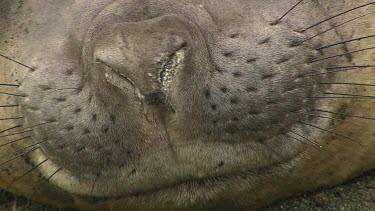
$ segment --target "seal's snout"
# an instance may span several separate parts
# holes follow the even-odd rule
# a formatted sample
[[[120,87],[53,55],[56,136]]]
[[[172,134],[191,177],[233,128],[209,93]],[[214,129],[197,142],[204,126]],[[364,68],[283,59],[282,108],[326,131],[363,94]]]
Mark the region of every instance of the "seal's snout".
[[[176,31],[184,31],[178,24],[168,21],[169,17],[163,17],[142,22],[117,24],[106,29],[100,34],[96,40],[94,47],[94,55],[93,62],[98,65],[98,69],[107,80],[107,81],[120,88],[118,84],[122,81],[129,83],[143,95],[147,98],[153,99],[157,96],[162,96],[171,86],[173,79],[182,68],[189,47],[189,37],[188,33],[176,33]]]
[[[0,25],[6,24],[0,32],[0,101],[0,131],[3,169],[0,173],[0,187],[40,200],[69,208],[106,210],[115,207],[120,210],[248,210],[287,195],[342,181],[375,164],[375,136],[370,129],[375,127],[373,101],[375,97],[373,75],[374,48],[371,39],[375,33],[368,27],[373,18],[368,12],[361,14],[361,8],[375,4],[369,3],[346,11],[344,7],[356,1],[238,0],[136,0],[26,1],[20,6],[17,1],[1,1]]]

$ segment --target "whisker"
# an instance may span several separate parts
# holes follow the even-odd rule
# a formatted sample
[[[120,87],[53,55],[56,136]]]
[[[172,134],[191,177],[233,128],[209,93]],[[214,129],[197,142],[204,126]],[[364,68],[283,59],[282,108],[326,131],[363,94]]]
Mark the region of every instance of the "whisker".
[[[33,125],[30,126],[22,129],[23,130],[16,131],[14,132],[18,132],[16,133],[10,134],[8,135],[0,136],[0,138],[9,136],[16,135],[17,133],[21,133],[30,132],[32,131],[32,127],[33,128],[47,124],[53,123],[53,121],[48,121],[50,122],[45,122]],[[20,125],[17,127],[21,127],[24,125]],[[23,129],[27,129],[26,131]],[[0,132],[1,134],[1,130]]]
[[[315,114],[304,112],[291,112],[293,113],[297,113],[304,114],[308,116],[318,117],[320,118],[329,119],[341,122],[345,122],[346,121],[338,117],[331,117]],[[375,131],[369,130],[368,128],[364,127],[359,124],[348,122],[345,123],[347,124],[354,125],[358,127],[363,128],[363,129],[373,133],[374,131],[375,133]]]
[[[375,65],[352,65],[350,66],[340,66],[328,67],[325,69],[339,69],[354,68],[371,68],[375,67]]]
[[[297,140],[297,141],[307,145],[311,145],[311,143],[305,142],[301,140],[286,133],[283,133],[281,134],[289,137],[295,140]]]
[[[44,184],[49,182],[51,178],[57,174],[58,172],[62,170],[62,168],[60,168],[58,169],[47,178],[45,178],[47,179],[43,181],[38,188],[34,188],[34,193],[38,191]]]
[[[41,147],[37,147],[35,148],[34,148],[26,152],[19,155],[8,160],[1,163],[0,162],[0,166],[1,166],[14,160],[24,156],[40,148]]]
[[[365,51],[373,49],[375,49],[375,47],[368,47],[370,48],[366,48],[358,50],[347,52],[348,53],[339,54],[331,56],[318,59],[306,62],[308,63],[312,63],[325,60],[338,57],[347,55],[351,54]]]
[[[17,178],[12,181],[7,187],[6,189],[9,189],[11,186],[24,177],[28,174],[32,172],[32,171],[36,169],[48,160],[49,159],[46,159],[40,162],[40,163],[36,165],[32,168]]]
[[[308,142],[306,142],[302,140],[288,134],[284,133],[282,134],[285,135],[300,142],[305,144],[308,145],[315,147],[324,151],[327,152],[327,151],[322,148],[322,146],[315,144],[317,143],[313,144],[308,138]],[[292,131],[288,131],[291,132],[292,134]],[[295,134],[294,132],[293,134]]]
[[[43,122],[38,124],[32,125],[28,127],[24,128],[25,129],[30,129],[40,126],[47,124],[53,123],[55,121],[45,121],[47,122]]]
[[[367,84],[359,83],[343,82],[321,82],[318,84],[327,85],[347,85],[360,86],[364,86],[375,87],[375,84]]]
[[[19,119],[23,119],[25,117],[21,116],[19,117],[12,117],[4,118],[0,118],[0,121],[13,120]]]
[[[30,132],[34,131],[30,129],[31,130],[22,131],[10,134],[6,135],[0,136],[0,138],[12,136],[21,134],[29,132]]]
[[[0,84],[0,86],[4,86],[15,87],[20,87],[20,85],[14,84]]]
[[[375,99],[375,96],[364,95],[356,94],[339,93],[330,92],[325,92],[322,94],[331,95],[346,96],[352,97],[367,98],[371,98]]]
[[[11,104],[7,105],[0,105],[0,108],[4,108],[13,107],[17,107],[20,105],[14,104]]]
[[[364,119],[369,120],[375,120],[375,118],[367,117],[360,116],[356,115],[350,115],[343,113],[334,112],[320,109],[313,109],[311,110],[325,113],[335,114],[341,116],[356,118]]]
[[[4,92],[0,92],[0,94],[12,96],[23,97],[25,97],[25,95],[19,94],[10,93]]]
[[[29,69],[33,71],[35,71],[35,69],[18,61],[2,54],[0,54],[0,56],[11,61],[20,65]]]
[[[46,88],[46,90],[51,91],[56,91],[71,90],[82,90],[82,88],[80,87],[76,88],[78,87],[71,87],[59,88],[55,88],[50,87]]]
[[[17,125],[3,130],[1,132],[0,130],[0,134],[8,131],[16,128],[22,127],[24,125]]]
[[[300,44],[302,44],[310,40],[322,35],[339,27],[356,20],[364,17],[368,15],[373,14],[373,12],[370,13],[366,14],[365,14],[349,20],[337,25],[334,25],[334,26],[315,35],[305,39],[306,40],[301,41]]]
[[[82,90],[82,88],[60,88],[58,89],[52,89],[56,91],[69,90]]]
[[[365,98],[358,97],[352,96],[354,97],[346,96],[314,96],[310,98],[315,99],[359,99],[357,100],[367,99]]]
[[[271,24],[271,25],[275,25],[277,24],[286,16],[294,9],[304,0],[301,0],[298,2],[290,9],[283,15],[278,19],[274,22],[272,23]]]
[[[258,142],[260,143],[266,147],[271,151],[276,154],[279,158],[284,159],[284,158],[281,154],[276,151],[271,147],[269,146],[264,142]],[[295,170],[302,172],[302,170],[298,168],[295,168]]]
[[[310,98],[317,99],[354,99],[354,98],[358,99],[358,97],[333,97],[319,96],[315,96]],[[361,98],[359,99],[364,99],[362,98]]]
[[[371,2],[366,4],[350,9],[345,11],[330,17],[321,21],[310,26],[306,28],[299,32],[301,32],[302,33],[312,28],[317,26],[330,20],[345,14],[358,9],[374,4],[375,4],[375,2]]]
[[[362,68],[366,68],[364,67],[354,67],[354,66],[351,68],[333,67],[329,67],[325,69],[336,69],[334,70],[325,72],[321,72],[307,75],[301,77],[310,77],[322,75],[326,75],[330,74],[346,72],[348,71],[361,69]]]
[[[38,142],[34,144],[32,144],[30,145],[17,150],[10,153],[5,154],[0,157],[0,159],[2,159],[10,155],[16,155],[20,152],[24,150],[35,146],[45,142],[49,141],[51,140],[47,140],[45,141]]]
[[[31,136],[28,136],[24,137],[11,141],[4,144],[1,144],[0,147],[6,146],[19,141],[24,140],[28,138],[31,138]]]
[[[325,150],[325,148],[324,150],[322,146],[315,142],[309,139],[302,135],[292,131],[288,131],[291,133],[301,138],[306,140],[310,143],[314,145],[316,147],[326,152],[329,152]]]
[[[375,35],[370,35],[362,37],[352,39],[339,42],[323,46],[320,47],[315,50],[320,50],[329,48],[337,45],[344,44],[352,42],[361,40],[370,38],[375,37]]]
[[[283,156],[272,148],[272,147],[269,146],[265,143],[264,142],[260,142],[261,144],[265,146],[271,151],[281,158],[283,158]]]
[[[90,194],[91,196],[92,194],[94,189],[98,178],[100,175],[101,174],[97,174],[91,189]]]
[[[367,148],[364,145],[357,141],[349,137],[338,133],[334,131],[325,129],[318,126],[314,125],[304,122],[301,121],[298,123],[308,126],[318,129],[319,129],[326,132],[331,133],[344,138],[356,143],[365,148]]]

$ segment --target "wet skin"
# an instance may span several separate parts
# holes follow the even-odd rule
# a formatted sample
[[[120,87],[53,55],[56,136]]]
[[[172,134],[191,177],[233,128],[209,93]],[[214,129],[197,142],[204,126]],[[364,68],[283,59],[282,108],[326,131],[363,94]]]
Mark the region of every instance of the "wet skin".
[[[21,3],[8,1],[0,2],[2,24],[6,30],[0,34],[2,42],[0,52],[7,57],[1,61],[1,117],[10,118],[0,122],[5,131],[0,131],[3,139],[1,185],[5,188],[44,202],[60,206],[87,209],[127,208],[131,210],[166,209],[253,209],[290,195],[323,186],[337,184],[375,166],[374,107],[374,47],[373,5],[366,1],[346,3],[339,1],[306,2],[296,5],[297,1],[224,1],[195,0],[185,1],[121,1],[37,1]],[[342,12],[367,4],[333,19],[326,19]]]

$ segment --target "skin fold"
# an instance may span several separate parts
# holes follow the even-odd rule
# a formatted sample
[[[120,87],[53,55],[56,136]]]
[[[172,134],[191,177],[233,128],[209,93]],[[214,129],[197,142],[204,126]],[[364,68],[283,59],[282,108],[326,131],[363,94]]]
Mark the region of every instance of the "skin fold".
[[[374,69],[375,49],[374,4],[367,0],[347,1],[310,1],[204,0],[172,1],[164,0],[24,1],[2,0],[0,4],[0,24],[3,29],[0,33],[0,136],[2,140],[0,146],[0,187],[38,201],[60,207],[94,210],[251,210],[262,207],[280,199],[319,188],[339,184],[375,167],[375,146]]]

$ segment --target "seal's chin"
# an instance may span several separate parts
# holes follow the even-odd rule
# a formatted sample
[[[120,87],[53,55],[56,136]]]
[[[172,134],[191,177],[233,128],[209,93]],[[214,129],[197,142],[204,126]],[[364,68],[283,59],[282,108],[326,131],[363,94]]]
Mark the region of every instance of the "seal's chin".
[[[62,86],[64,82],[55,76],[64,66],[58,65],[50,72],[35,72],[27,79],[23,88],[29,97],[21,103],[24,115],[28,121],[36,122],[41,119],[54,119],[53,123],[40,126],[34,130],[34,139],[40,141],[41,148],[37,160],[48,158],[50,162],[40,168],[46,177],[58,171],[52,181],[67,191],[84,195],[113,197],[133,195],[158,191],[174,187],[190,191],[185,184],[199,184],[208,193],[216,192],[218,186],[229,186],[236,179],[239,185],[252,179],[252,171],[279,168],[294,170],[292,164],[307,148],[316,147],[313,141],[324,136],[316,127],[326,128],[331,123],[331,118],[316,118],[305,113],[314,109],[336,110],[341,104],[328,100],[320,101],[318,97],[328,88],[319,86],[320,82],[332,79],[325,72],[328,65],[335,62],[318,61],[322,55],[314,46],[314,41],[303,43],[309,36],[296,32],[294,22],[271,26],[264,18],[253,19],[266,14],[252,15],[242,28],[249,33],[237,36],[224,36],[225,30],[219,30],[219,25],[211,19],[205,10],[184,5],[173,5],[173,11],[163,10],[159,13],[144,16],[129,10],[127,1],[115,1],[96,16],[87,30],[83,43],[80,74],[74,75],[82,88],[78,93],[49,93],[45,90],[40,90],[40,78],[46,78],[47,82]],[[170,8],[167,2],[161,1],[150,5],[157,8]],[[297,21],[309,22],[307,13]],[[142,11],[150,11],[146,3]],[[216,185],[204,185],[214,180]],[[39,110],[30,110],[31,105]]]

